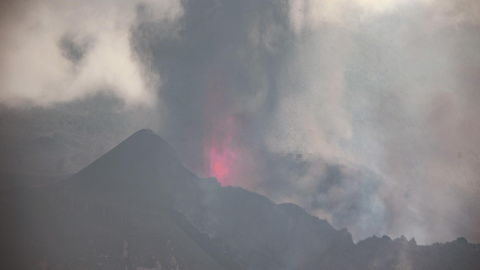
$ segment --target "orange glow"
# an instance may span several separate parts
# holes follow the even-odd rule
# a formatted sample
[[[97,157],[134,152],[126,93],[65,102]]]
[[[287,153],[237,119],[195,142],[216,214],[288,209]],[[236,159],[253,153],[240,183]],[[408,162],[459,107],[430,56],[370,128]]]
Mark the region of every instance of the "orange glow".
[[[232,139],[234,127],[234,121],[232,117],[230,117],[225,122],[217,124],[210,136],[208,145],[209,145],[208,161],[209,165],[208,170],[210,176],[216,177],[220,184],[224,186],[233,184],[233,172],[236,159],[235,146]]]

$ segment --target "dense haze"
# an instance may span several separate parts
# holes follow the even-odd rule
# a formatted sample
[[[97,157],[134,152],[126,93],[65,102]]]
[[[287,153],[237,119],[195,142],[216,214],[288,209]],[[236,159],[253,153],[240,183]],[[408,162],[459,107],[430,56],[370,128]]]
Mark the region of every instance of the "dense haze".
[[[371,235],[383,235],[415,237],[418,243],[444,242],[463,236],[473,242],[480,242],[480,123],[477,119],[480,114],[480,4],[473,0],[424,0],[260,1],[256,0],[128,1],[25,1],[1,1],[0,29],[0,170],[25,175],[56,175],[75,173],[140,128],[151,127],[175,148],[186,165],[199,175],[216,177],[224,185],[239,186],[266,195],[276,202],[295,202],[319,218],[326,218],[336,229],[347,227],[356,241]]]

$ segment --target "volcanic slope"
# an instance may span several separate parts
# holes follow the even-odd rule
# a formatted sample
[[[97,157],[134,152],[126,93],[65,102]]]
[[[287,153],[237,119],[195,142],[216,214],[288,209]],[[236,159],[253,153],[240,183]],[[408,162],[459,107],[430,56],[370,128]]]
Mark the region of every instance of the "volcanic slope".
[[[360,269],[480,269],[480,245],[471,244],[461,238],[454,242],[429,246],[419,246],[412,240],[373,237],[355,244],[346,229],[336,230],[326,221],[312,216],[294,204],[275,204],[264,196],[236,187],[221,187],[214,178],[200,179],[184,166],[171,146],[150,130],[141,130],[132,135],[116,147],[69,179],[44,187],[2,190],[2,214],[8,222],[2,223],[2,254],[6,254],[0,264],[19,269],[119,269]]]
[[[74,176],[59,183],[43,187],[2,190],[2,213],[8,222],[2,223],[1,240],[1,251],[4,255],[0,261],[0,265],[12,269],[77,269],[240,269],[239,265],[226,253],[217,249],[210,238],[189,223],[186,218],[172,207],[174,188],[182,188],[186,181],[195,176],[184,169],[185,176],[176,166],[182,166],[172,148],[159,137],[148,130],[141,130],[128,138],[113,149]],[[182,179],[173,185],[174,178]]]

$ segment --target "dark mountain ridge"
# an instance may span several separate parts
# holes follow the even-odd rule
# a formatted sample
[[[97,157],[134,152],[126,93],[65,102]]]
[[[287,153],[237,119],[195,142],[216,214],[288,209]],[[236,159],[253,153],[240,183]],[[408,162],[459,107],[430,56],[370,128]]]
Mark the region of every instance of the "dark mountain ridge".
[[[173,175],[174,172],[182,166],[177,154],[171,146],[152,131],[144,129],[135,133],[117,146],[94,162],[83,169],[75,175],[78,183],[89,189],[112,190],[143,189],[163,184],[167,184],[166,178]],[[185,179],[179,178],[175,181],[181,181]]]
[[[13,266],[17,269],[307,269],[480,269],[480,245],[471,244],[461,239],[450,243],[419,247],[413,240],[372,237],[354,244],[351,236],[346,229],[338,231],[327,222],[310,215],[294,204],[275,204],[264,196],[236,187],[221,187],[214,178],[199,178],[185,167],[172,147],[150,130],[141,130],[132,135],[116,147],[69,179],[42,188],[16,189],[2,193],[2,214],[8,222],[2,223],[2,254],[8,254],[0,265]]]

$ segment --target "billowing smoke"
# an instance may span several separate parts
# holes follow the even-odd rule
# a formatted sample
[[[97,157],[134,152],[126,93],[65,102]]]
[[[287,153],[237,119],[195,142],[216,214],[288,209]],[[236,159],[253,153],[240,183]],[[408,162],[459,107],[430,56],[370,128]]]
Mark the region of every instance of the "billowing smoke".
[[[194,0],[188,1],[108,1],[92,2],[38,1],[4,5],[11,11],[2,21],[0,102],[4,104],[2,126],[19,126],[21,121],[8,121],[12,119],[37,119],[32,114],[40,106],[45,114],[52,113],[69,122],[68,104],[89,104],[99,100],[106,109],[99,114],[106,117],[101,122],[112,126],[109,130],[77,111],[76,115],[82,130],[90,129],[89,141],[104,142],[128,133],[141,125],[150,126],[174,146],[187,166],[202,176],[214,176],[224,185],[236,185],[265,194],[277,202],[295,202],[320,218],[326,218],[337,228],[347,227],[357,240],[374,234],[415,237],[419,243],[452,240],[461,235],[472,241],[480,241],[478,196],[480,192],[479,168],[480,142],[480,126],[477,122],[480,76],[479,32],[480,6],[476,1],[432,0],[353,0],[331,1],[326,0],[272,1]],[[56,140],[75,137],[72,128],[52,124],[46,129],[41,118],[37,127],[18,129],[2,136],[16,142],[35,141],[41,136]],[[69,168],[82,168],[86,159],[69,157]],[[29,153],[26,149],[3,147],[13,153]],[[33,131],[34,136],[18,136]],[[63,150],[70,157],[74,150]]]
[[[112,92],[129,103],[152,103],[154,92],[161,82],[160,78],[149,70],[145,69],[132,53],[129,38],[137,3],[133,1],[54,1],[35,0],[33,1],[11,1],[3,4],[1,32],[2,42],[0,49],[1,62],[0,83],[0,102],[12,106],[27,104],[32,104],[44,106],[60,102],[67,102],[103,91]],[[179,2],[174,0],[148,3],[155,8],[157,19],[169,22],[175,21],[182,13]]]
[[[157,89],[163,84],[159,74],[146,65],[148,59],[139,59],[132,49],[130,38],[137,10],[141,8],[141,3],[148,3],[155,11],[150,15],[156,20],[163,20],[171,31],[167,34],[174,37],[176,23],[183,13],[180,2],[175,0],[154,2],[146,1],[76,1],[35,0],[31,1],[0,1],[0,124],[1,128],[0,159],[2,173],[27,175],[48,174],[69,174],[74,173],[90,163],[127,136],[139,129],[146,127],[157,128],[162,123],[161,103],[156,97]]]

